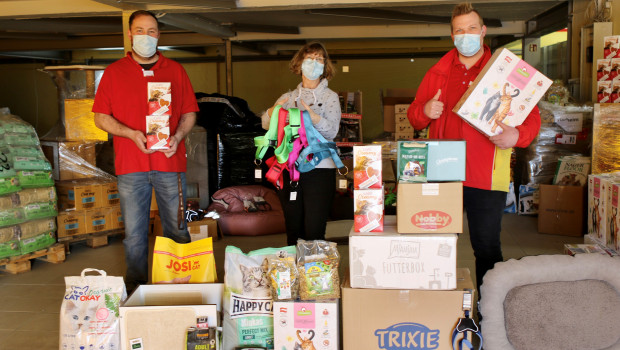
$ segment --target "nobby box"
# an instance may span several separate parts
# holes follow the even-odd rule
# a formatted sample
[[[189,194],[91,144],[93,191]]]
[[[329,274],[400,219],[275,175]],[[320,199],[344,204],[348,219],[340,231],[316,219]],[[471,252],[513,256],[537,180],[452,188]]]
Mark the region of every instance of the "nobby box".
[[[399,183],[397,196],[397,233],[463,233],[463,187],[461,182],[445,182],[443,183]]]

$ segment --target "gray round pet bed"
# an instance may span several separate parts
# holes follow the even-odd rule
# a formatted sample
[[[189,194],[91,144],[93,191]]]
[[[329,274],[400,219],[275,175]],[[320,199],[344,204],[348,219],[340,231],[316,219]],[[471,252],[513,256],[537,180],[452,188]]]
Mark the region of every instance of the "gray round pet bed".
[[[576,256],[560,255],[531,256],[499,263],[485,275],[481,289],[480,311],[483,317],[481,324],[485,350],[605,350],[620,349],[620,259],[598,254],[577,254]]]

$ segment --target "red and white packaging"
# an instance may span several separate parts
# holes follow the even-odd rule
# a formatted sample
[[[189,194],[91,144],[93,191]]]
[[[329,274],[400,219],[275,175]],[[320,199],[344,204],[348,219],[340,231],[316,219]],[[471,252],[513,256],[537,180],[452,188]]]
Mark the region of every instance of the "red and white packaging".
[[[354,175],[354,189],[382,189],[382,155],[381,145],[373,145],[371,146],[354,146],[353,149]]]
[[[610,66],[611,64],[610,73],[610,80],[615,81],[613,80],[620,79],[620,57],[618,57],[610,60]]]
[[[612,90],[612,82],[610,81],[598,81],[597,84],[597,102],[600,103],[610,103],[610,98]]]
[[[148,90],[148,115],[171,115],[171,82],[148,82],[147,88]]]
[[[610,95],[610,101],[608,102],[615,103],[620,103],[620,77],[619,77],[612,82],[611,94]]]
[[[364,190],[354,190],[354,232],[383,232],[384,206],[384,193],[383,189],[368,189]]]
[[[604,39],[604,58],[611,59],[611,58],[620,57],[620,37],[619,35],[615,35],[613,36],[605,36]]]
[[[150,115],[146,117],[146,128],[147,132],[146,136],[147,140],[147,149],[157,150],[166,149],[170,149],[169,140],[170,136],[169,117],[168,115]]]
[[[611,75],[610,77],[611,69],[611,60],[609,59],[598,59],[597,62],[597,81],[611,81]]]

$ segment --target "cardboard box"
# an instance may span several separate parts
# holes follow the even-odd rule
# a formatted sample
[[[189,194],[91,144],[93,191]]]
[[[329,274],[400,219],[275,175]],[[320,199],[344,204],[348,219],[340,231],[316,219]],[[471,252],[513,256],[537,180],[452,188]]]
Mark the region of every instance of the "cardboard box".
[[[507,49],[502,49],[495,52],[483,69],[453,109],[453,111],[474,127],[483,133],[490,136],[499,134],[502,129],[494,122],[496,118],[513,127],[522,124],[553,82]]]
[[[108,133],[95,126],[94,119],[94,114],[92,110],[94,99],[65,99],[64,104],[65,114],[64,118],[65,126],[65,138],[69,141],[82,141],[89,140],[108,141]]]
[[[55,182],[58,196],[58,205],[60,210],[74,209],[78,211],[100,207],[101,207],[103,203],[101,189],[101,184],[92,180],[68,180]]]
[[[213,241],[217,241],[218,237],[218,231],[217,221],[213,219],[209,218],[204,219],[199,221],[194,221],[187,223],[190,236],[192,242],[202,239],[207,238],[211,236]],[[158,220],[160,226],[162,221]],[[159,215],[157,218],[159,219]]]
[[[103,182],[101,185],[102,203],[102,207],[110,207],[115,206],[120,204],[120,196],[118,190],[118,183],[115,181],[108,182]]]
[[[119,205],[115,206],[106,208],[106,220],[109,225],[109,229],[123,229],[124,227],[124,221],[121,209]]]
[[[329,302],[274,302],[273,308],[274,330],[274,349],[283,350],[287,350],[302,349],[301,344],[305,340],[304,345],[311,344],[315,349],[334,350],[340,349],[338,344],[339,336],[339,327],[338,304],[337,299]]]
[[[58,238],[67,237],[84,234],[86,233],[86,227],[85,216],[83,211],[65,211],[59,213],[57,217],[57,234]]]
[[[609,229],[609,237],[607,247],[620,252],[620,214],[619,216],[620,202],[619,196],[620,188],[620,178],[610,182],[607,191],[607,200],[606,198],[607,205],[606,222]]]
[[[350,284],[352,288],[397,289],[422,289],[451,290],[456,288],[456,272],[457,234],[401,234],[396,231],[396,216],[385,216],[383,233],[362,233],[356,232],[352,229],[349,234]]]
[[[452,332],[459,318],[464,317],[463,306],[464,295],[468,293],[465,289],[473,290],[474,288],[468,269],[457,269],[457,289],[452,291],[403,290],[359,289],[350,287],[347,280],[342,288],[343,340],[343,350],[426,349],[452,350]],[[408,344],[401,344],[401,340]]]
[[[410,105],[415,98],[416,93],[416,89],[393,88],[389,88],[382,91],[383,118],[384,124],[384,131],[389,132],[396,132],[395,123],[396,105]],[[402,108],[398,109],[402,111]]]
[[[52,173],[55,180],[68,180],[86,178],[92,177],[89,166],[83,163],[83,161],[93,166],[96,166],[96,142],[70,142],[48,141],[41,141],[41,148],[44,154],[52,166]]]
[[[582,236],[584,233],[584,204],[585,188],[581,186],[565,186],[540,184],[539,188],[540,194],[538,216],[538,232],[542,233],[572,236]]]
[[[172,284],[140,285],[134,292],[120,307],[121,349],[129,350],[133,349],[130,345],[131,340],[141,338],[144,349],[184,349],[186,332],[188,327],[195,326],[197,317],[207,317],[209,325],[220,326],[218,314],[222,311],[221,306],[223,290],[223,284],[218,283],[210,284]]]
[[[456,181],[465,181],[466,157],[466,142],[463,140],[435,140],[431,139],[425,140],[417,139],[413,142],[423,143],[427,144],[426,175],[427,182]],[[401,148],[399,144],[398,151],[399,152],[397,169],[399,170],[398,179],[402,174],[405,163],[410,160],[401,158]]]
[[[616,182],[620,182],[620,172],[614,173],[592,174],[588,176],[588,200],[587,233],[592,239],[606,247],[609,241],[613,243],[613,238],[610,233],[609,227],[607,224],[608,210],[609,186]]]
[[[112,229],[110,224],[107,219],[108,219],[108,210],[105,208],[96,208],[92,209],[84,210],[84,217],[86,228],[86,234],[95,233],[104,231]]]
[[[446,182],[444,183],[399,183],[397,195],[397,233],[463,233],[463,187],[461,182]]]

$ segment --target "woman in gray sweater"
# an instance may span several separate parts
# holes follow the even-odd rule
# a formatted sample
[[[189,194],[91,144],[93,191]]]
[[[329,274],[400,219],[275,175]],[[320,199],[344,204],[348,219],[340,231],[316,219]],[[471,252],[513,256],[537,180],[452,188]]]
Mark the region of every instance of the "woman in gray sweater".
[[[295,90],[285,93],[278,99],[274,106],[268,109],[262,116],[262,125],[264,129],[268,129],[272,112],[276,105],[281,105],[283,109],[298,108],[303,111],[308,111],[314,127],[327,141],[332,141],[338,132],[341,115],[341,109],[338,94],[328,88],[328,81],[333,77],[335,70],[323,45],[318,42],[311,42],[302,47],[293,58],[288,66],[293,73],[301,76],[302,80]],[[288,245],[295,245],[298,239],[313,240],[324,239],[326,224],[335,194],[336,184],[336,166],[331,158],[325,158],[312,171],[301,173],[298,183],[291,184],[289,172],[284,172],[282,188],[278,193],[283,208],[286,225]]]

